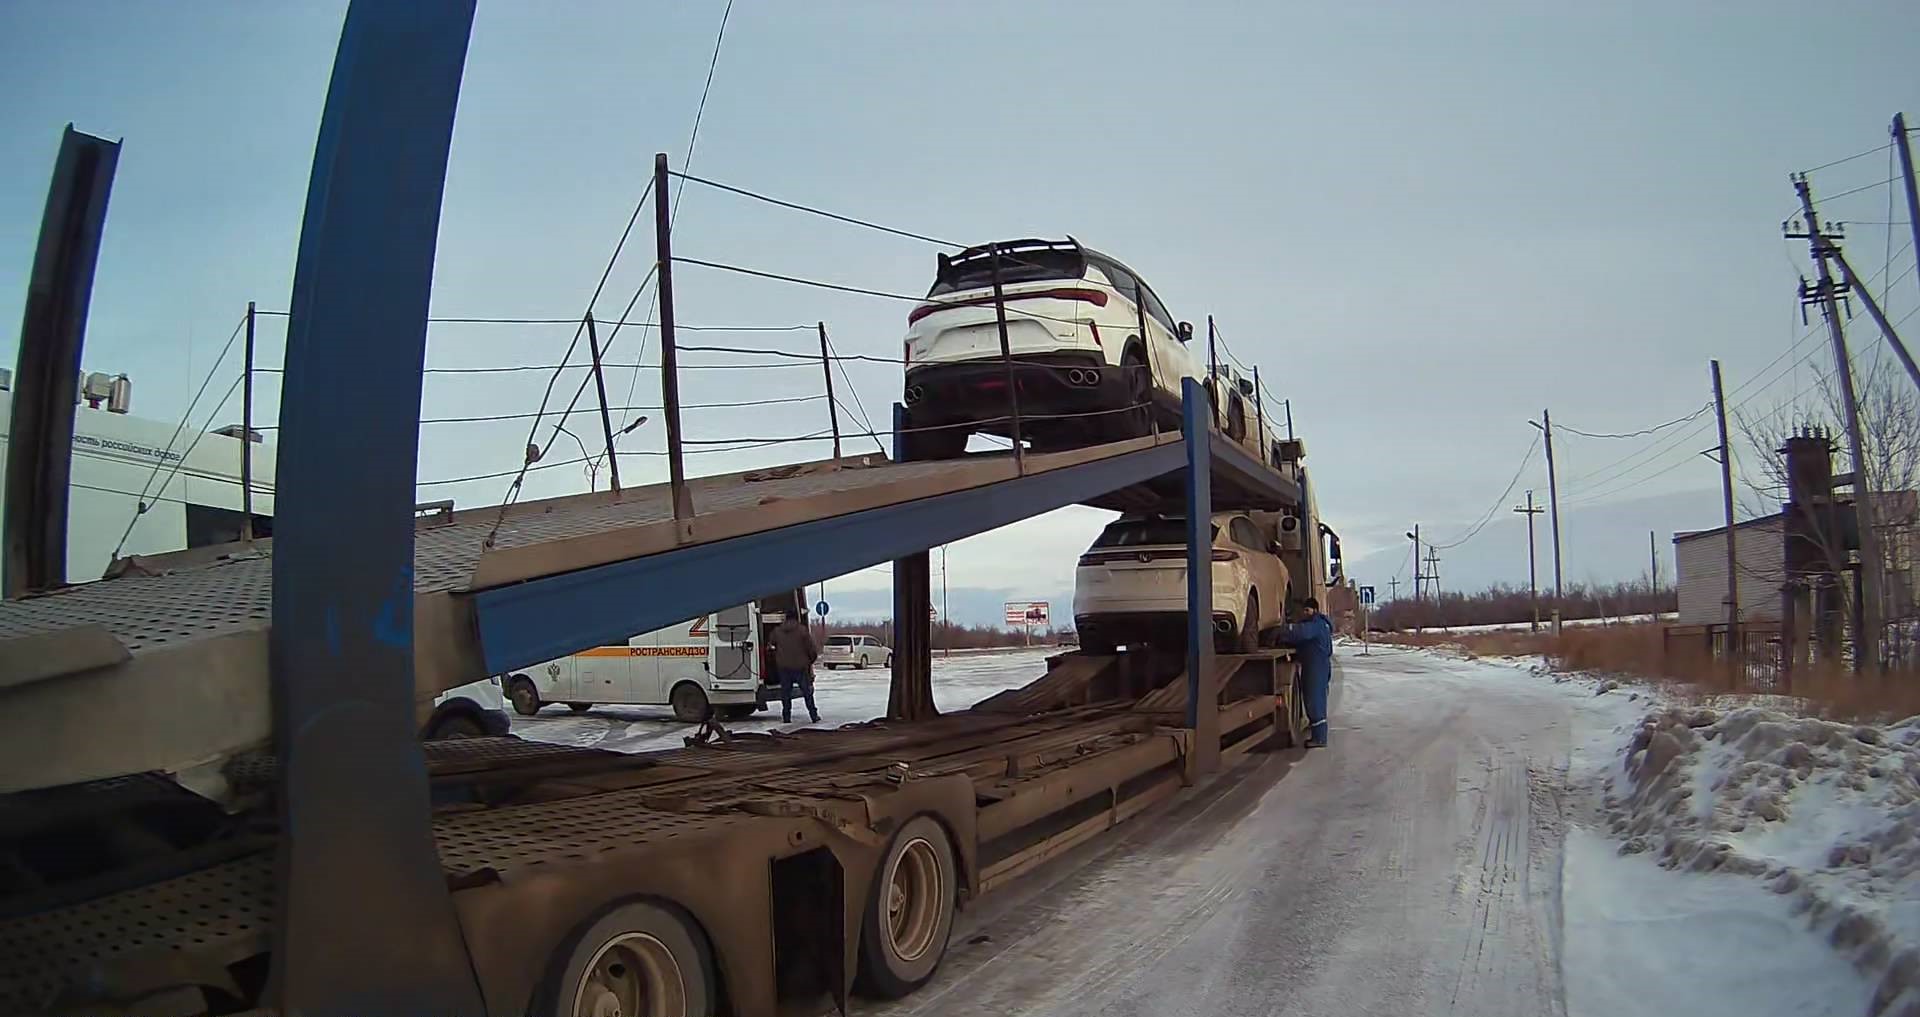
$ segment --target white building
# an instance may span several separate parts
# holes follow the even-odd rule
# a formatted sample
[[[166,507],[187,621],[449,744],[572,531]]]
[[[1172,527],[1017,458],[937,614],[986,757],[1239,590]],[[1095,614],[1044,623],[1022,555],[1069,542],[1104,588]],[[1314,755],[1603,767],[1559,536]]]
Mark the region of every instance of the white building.
[[[1740,621],[1779,622],[1781,615],[1781,586],[1784,581],[1784,515],[1778,513],[1737,523],[1734,528],[1735,562]],[[1725,526],[1709,530],[1675,533],[1674,538],[1678,601],[1678,625],[1687,626],[1725,623],[1728,561]]]
[[[174,422],[151,421],[83,402],[76,408],[68,521],[67,581],[80,582],[101,578],[119,545],[122,555],[153,554],[233,541],[240,538],[242,513],[240,428],[222,428],[223,433],[202,433]],[[252,476],[255,534],[271,535],[275,452],[273,444],[256,439],[253,448]],[[4,371],[0,371],[0,485],[4,485],[6,449],[13,397]],[[143,488],[149,509],[134,519]]]

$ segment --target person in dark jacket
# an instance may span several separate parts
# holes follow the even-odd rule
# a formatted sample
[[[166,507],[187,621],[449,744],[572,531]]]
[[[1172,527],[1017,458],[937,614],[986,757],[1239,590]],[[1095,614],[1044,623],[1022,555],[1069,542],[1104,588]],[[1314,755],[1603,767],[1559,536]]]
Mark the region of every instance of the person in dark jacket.
[[[1305,711],[1310,724],[1308,747],[1326,747],[1329,735],[1328,702],[1331,674],[1333,628],[1330,619],[1319,611],[1317,600],[1308,597],[1303,602],[1298,622],[1274,630],[1272,638],[1277,644],[1294,647],[1300,668]]]
[[[790,723],[792,718],[792,701],[797,685],[801,690],[812,722],[818,723],[821,719],[814,702],[814,682],[812,668],[819,655],[818,647],[803,616],[798,612],[792,612],[775,628],[772,639],[775,663],[782,688],[783,722]]]

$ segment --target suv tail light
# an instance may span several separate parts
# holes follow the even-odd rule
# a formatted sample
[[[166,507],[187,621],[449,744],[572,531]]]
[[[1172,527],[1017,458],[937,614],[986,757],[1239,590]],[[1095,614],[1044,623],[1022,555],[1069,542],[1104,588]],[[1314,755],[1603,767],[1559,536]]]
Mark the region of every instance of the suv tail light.
[[[903,341],[903,353],[902,360],[903,366],[911,363],[911,341]]]

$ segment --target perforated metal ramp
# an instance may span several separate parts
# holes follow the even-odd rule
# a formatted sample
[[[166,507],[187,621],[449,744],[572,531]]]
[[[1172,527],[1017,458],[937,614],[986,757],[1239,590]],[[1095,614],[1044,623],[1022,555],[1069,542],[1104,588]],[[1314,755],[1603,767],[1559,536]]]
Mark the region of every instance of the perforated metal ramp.
[[[1137,488],[1185,468],[1186,444],[1177,433],[1026,457],[1023,471],[1006,455],[896,464],[877,457],[800,464],[690,480],[694,517],[675,520],[666,484],[459,513],[417,525],[414,574],[416,699],[424,703],[443,690],[861,568],[1061,507]],[[147,770],[177,771],[263,744],[271,731],[266,632],[272,616],[272,543],[228,545],[142,560],[125,576],[0,605],[0,792],[48,786]],[[1294,481],[1228,442],[1211,442],[1211,484],[1218,504],[1287,505],[1300,497]],[[97,730],[131,730],[136,736],[75,752],[75,739],[98,744]],[[32,659],[27,677],[11,678],[4,661]]]

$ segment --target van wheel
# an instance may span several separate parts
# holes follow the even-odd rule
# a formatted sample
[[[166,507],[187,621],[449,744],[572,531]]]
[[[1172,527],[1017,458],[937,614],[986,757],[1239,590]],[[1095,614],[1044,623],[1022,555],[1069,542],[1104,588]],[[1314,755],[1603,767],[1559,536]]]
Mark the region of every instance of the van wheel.
[[[533,683],[523,675],[515,675],[509,678],[507,694],[516,712],[524,716],[531,716],[537,714],[543,704]]]
[[[690,723],[703,721],[706,717],[709,709],[709,702],[705,692],[694,682],[682,682],[673,689],[670,695],[670,704],[677,720]]]
[[[751,718],[757,710],[756,706],[740,704],[723,706],[719,708],[719,714],[724,720],[735,721]]]
[[[583,714],[591,710],[594,704],[585,702],[571,702],[567,704],[569,709],[576,714]]]
[[[626,1015],[708,1017],[713,1013],[714,965],[703,936],[684,918],[670,909],[643,900],[615,907],[576,936],[550,984],[541,1012],[552,1017],[602,1017],[613,1014]]]
[[[924,814],[906,823],[895,835],[875,875],[862,924],[857,985],[866,994],[887,999],[901,998],[927,982],[937,969],[949,942],[958,883],[955,854],[942,825]]]

